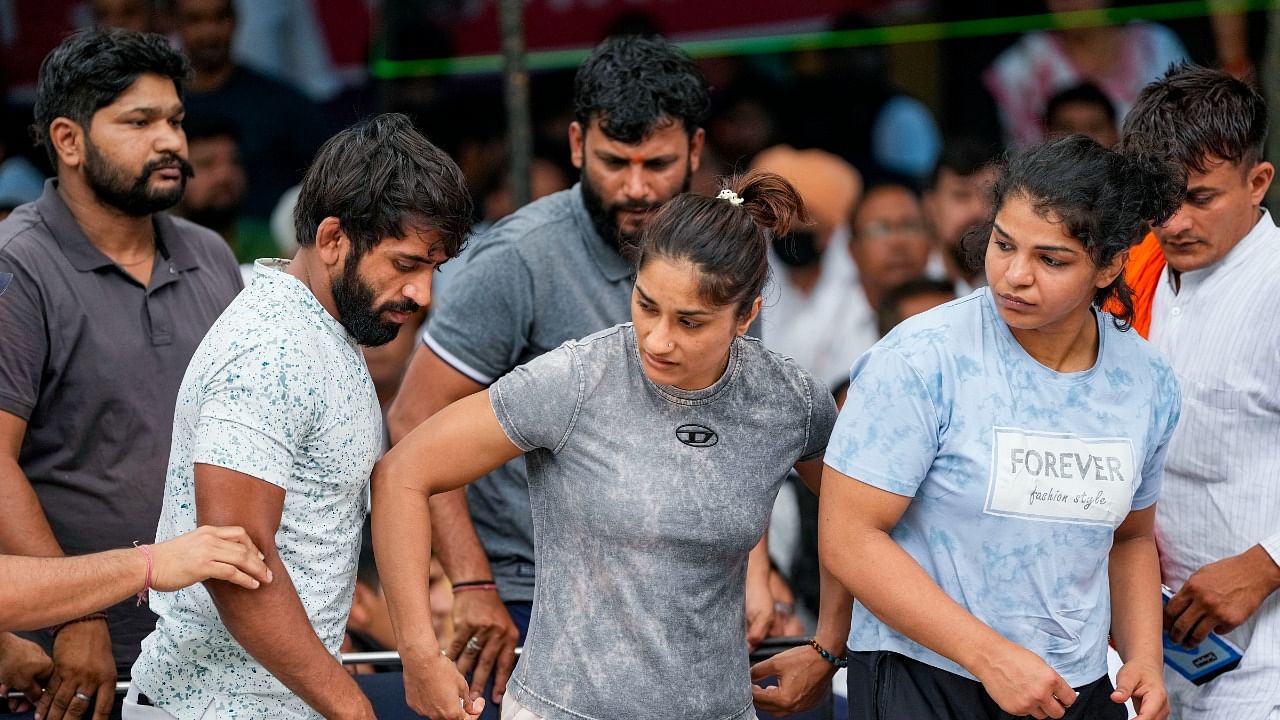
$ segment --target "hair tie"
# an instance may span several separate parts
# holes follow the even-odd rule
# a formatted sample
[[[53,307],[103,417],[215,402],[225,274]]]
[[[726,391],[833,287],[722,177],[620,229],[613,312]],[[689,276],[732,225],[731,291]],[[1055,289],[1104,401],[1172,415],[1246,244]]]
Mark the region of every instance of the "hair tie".
[[[744,200],[733,191],[725,187],[716,197],[716,199],[726,200],[731,204],[735,206],[739,206],[743,204]]]

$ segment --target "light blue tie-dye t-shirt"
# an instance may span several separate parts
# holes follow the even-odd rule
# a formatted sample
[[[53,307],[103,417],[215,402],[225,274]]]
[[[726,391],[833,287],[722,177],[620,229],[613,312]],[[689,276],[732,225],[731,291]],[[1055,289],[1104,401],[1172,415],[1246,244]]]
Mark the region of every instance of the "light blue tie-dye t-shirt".
[[[1074,687],[1091,682],[1107,673],[1106,646],[1111,621],[1107,563],[1114,532],[1130,511],[1151,507],[1158,495],[1166,447],[1181,410],[1176,379],[1166,362],[1136,333],[1116,330],[1109,315],[1099,314],[1099,356],[1092,369],[1062,374],[1039,364],[1018,344],[985,288],[903,323],[853,364],[848,398],[831,438],[824,462],[842,474],[913,500],[891,535],[955,601],[1006,638],[1038,654]],[[973,678],[957,664],[895,632],[856,602],[848,645],[854,651],[885,650],[899,653],[947,671]]]

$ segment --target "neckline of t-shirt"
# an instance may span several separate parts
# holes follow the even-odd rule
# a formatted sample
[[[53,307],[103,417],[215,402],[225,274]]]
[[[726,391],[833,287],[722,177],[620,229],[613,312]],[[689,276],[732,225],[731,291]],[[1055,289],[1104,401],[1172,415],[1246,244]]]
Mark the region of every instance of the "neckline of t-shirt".
[[[1091,367],[1084,370],[1069,372],[1061,372],[1046,366],[1030,355],[1013,334],[1011,330],[1000,314],[991,291],[988,286],[983,290],[987,299],[986,308],[992,314],[994,321],[1003,340],[1044,378],[1052,382],[1067,384],[1076,384],[1090,380],[1098,371],[1103,363],[1107,340],[1104,315],[1095,308],[1091,308],[1097,326],[1099,342],[1095,361]]]
[[[269,258],[255,260],[255,271],[269,282],[277,284],[288,292],[298,294],[299,300],[317,319],[326,330],[335,334],[358,350],[358,344],[342,324],[324,308],[311,290],[297,278],[286,272],[292,261],[285,259]]]
[[[628,324],[628,336],[632,353],[645,383],[663,399],[673,403],[685,405],[700,405],[712,403],[717,396],[730,387],[738,374],[740,366],[742,337],[735,337],[731,345],[729,360],[725,371],[717,381],[708,387],[697,390],[686,390],[673,386],[659,384],[652,381],[644,371],[635,334],[634,327]]]

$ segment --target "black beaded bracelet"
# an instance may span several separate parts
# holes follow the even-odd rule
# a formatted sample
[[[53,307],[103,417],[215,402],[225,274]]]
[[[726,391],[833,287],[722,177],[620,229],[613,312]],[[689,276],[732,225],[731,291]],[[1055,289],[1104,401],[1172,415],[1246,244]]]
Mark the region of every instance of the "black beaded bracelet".
[[[494,579],[488,579],[486,580],[480,580],[452,583],[451,587],[455,589],[465,587],[488,585],[494,585]]]
[[[814,639],[810,639],[808,644],[815,649],[820,656],[826,661],[837,668],[845,668],[847,665],[847,658],[843,656],[837,657],[833,655],[825,649]]]

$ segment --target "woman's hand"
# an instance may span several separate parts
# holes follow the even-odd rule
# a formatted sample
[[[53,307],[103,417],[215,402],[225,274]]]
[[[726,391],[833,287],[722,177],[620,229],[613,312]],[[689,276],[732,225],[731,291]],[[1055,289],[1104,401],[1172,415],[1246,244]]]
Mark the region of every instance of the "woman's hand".
[[[1063,717],[1066,711],[1075,701],[1077,694],[1063,678],[1034,653],[1011,642],[1003,642],[988,652],[985,660],[975,673],[985,690],[1004,712],[1017,716],[1029,715],[1038,719]]]
[[[1167,695],[1163,680],[1163,667],[1159,665],[1152,667],[1150,663],[1131,661],[1123,665],[1117,674],[1115,691],[1111,695],[1111,701],[1121,703],[1131,699],[1138,714],[1134,720],[1166,720],[1170,712]]]
[[[158,591],[174,591],[208,579],[224,580],[254,590],[262,583],[272,581],[272,574],[263,561],[263,556],[246,532],[241,527],[225,527],[204,526],[168,541],[148,546],[152,558],[151,587]]]

